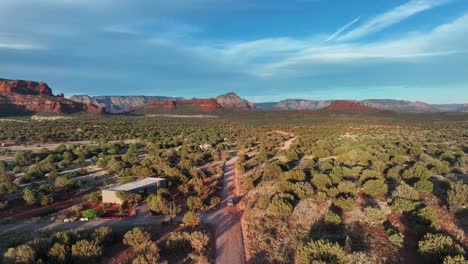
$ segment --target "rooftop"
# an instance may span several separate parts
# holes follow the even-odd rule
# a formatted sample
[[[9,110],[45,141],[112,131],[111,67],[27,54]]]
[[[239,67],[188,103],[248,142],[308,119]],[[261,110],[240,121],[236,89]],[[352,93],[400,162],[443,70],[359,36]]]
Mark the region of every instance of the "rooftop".
[[[154,185],[161,181],[166,180],[165,178],[146,178],[144,179],[132,182],[122,185],[115,187],[113,187],[106,190],[113,191],[129,191]]]

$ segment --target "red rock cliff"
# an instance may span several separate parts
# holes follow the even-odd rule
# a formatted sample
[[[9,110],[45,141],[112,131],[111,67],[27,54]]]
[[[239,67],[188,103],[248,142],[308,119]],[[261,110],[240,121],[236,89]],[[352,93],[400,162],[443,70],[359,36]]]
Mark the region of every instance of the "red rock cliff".
[[[40,82],[16,80],[10,80],[0,79],[0,114],[15,114],[36,113],[40,112],[47,113],[68,113],[91,112],[103,112],[103,109],[90,104],[78,103],[64,98],[62,93],[58,96],[54,96],[50,87],[46,83]]]

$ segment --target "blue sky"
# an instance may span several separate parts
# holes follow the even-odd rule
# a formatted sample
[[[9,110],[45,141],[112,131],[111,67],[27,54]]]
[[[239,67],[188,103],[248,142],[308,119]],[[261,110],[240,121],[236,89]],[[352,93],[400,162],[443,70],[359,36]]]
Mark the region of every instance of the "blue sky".
[[[255,102],[277,101],[289,98],[320,99],[350,99],[387,98],[425,101],[431,103],[468,103],[468,1],[463,0],[200,0],[0,0],[0,78],[40,80],[49,83],[56,93],[63,92],[68,96],[75,94],[104,95],[159,95],[191,97],[212,97],[231,91]]]

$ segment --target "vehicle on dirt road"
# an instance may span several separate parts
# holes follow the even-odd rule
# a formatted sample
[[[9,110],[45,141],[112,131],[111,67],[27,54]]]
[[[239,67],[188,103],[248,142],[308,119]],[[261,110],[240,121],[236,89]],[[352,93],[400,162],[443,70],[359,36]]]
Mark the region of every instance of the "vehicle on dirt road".
[[[229,207],[233,207],[234,205],[234,200],[233,199],[229,199],[227,202],[227,206]]]

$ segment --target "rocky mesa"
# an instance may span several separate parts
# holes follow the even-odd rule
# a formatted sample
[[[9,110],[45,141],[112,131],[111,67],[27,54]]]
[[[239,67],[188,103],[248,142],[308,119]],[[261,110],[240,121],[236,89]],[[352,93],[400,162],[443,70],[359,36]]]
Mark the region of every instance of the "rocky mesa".
[[[358,113],[365,112],[374,112],[379,111],[379,109],[371,107],[365,104],[361,103],[357,101],[345,100],[336,100],[338,101],[333,101],[330,105],[322,109],[323,111],[334,112],[360,112]]]
[[[105,111],[103,109],[91,104],[75,102],[64,98],[63,94],[56,96],[53,94],[52,90],[46,83],[42,82],[16,80],[0,79],[0,114],[20,114],[43,113],[50,113],[67,114],[84,112],[91,113],[99,113]]]

